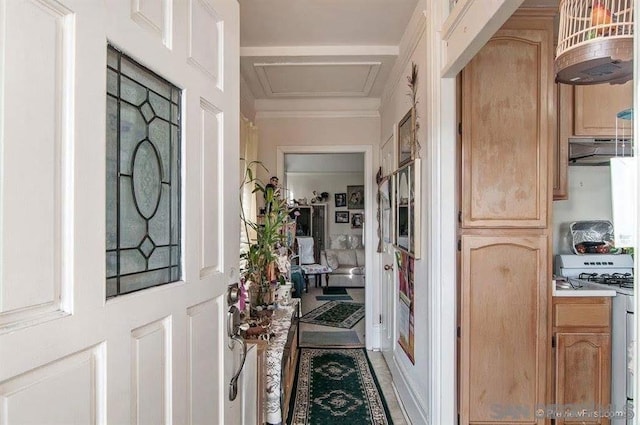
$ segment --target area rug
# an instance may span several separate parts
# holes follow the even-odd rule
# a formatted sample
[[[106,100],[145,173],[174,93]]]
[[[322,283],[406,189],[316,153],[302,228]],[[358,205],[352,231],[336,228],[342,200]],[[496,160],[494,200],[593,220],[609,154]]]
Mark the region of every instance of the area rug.
[[[347,290],[343,287],[323,287],[323,295],[345,295],[347,294]]]
[[[365,316],[365,307],[363,303],[358,303],[339,301],[330,301],[311,311],[306,314],[300,319],[302,322],[320,325],[350,329]]]
[[[289,411],[288,425],[362,424],[384,425],[393,423],[390,416],[386,402],[364,349],[325,349],[301,348],[298,373]]]
[[[333,300],[338,301],[350,301],[354,299],[351,296],[347,295],[319,295],[314,298],[319,301],[329,301]]]
[[[352,330],[338,331],[326,332],[328,331],[305,331],[300,332],[300,338],[299,347],[326,348],[359,348],[364,346],[356,332]]]

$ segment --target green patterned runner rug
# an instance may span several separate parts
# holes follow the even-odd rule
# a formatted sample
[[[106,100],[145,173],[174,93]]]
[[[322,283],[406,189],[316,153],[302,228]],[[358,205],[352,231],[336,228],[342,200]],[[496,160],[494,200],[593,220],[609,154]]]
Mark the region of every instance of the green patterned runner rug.
[[[306,323],[350,329],[365,316],[365,306],[361,303],[334,301],[330,301],[311,311],[304,315],[300,320]]]
[[[385,400],[364,349],[323,349],[301,348],[297,377],[287,423],[291,425],[324,425],[343,424],[358,425],[363,424],[384,425],[392,423]]]

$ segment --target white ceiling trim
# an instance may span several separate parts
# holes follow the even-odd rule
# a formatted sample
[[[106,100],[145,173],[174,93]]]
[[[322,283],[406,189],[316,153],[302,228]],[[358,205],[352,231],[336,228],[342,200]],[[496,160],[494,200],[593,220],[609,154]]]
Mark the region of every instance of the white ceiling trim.
[[[256,119],[287,118],[379,118],[380,116],[378,111],[361,110],[343,111],[297,111],[292,110],[288,111],[256,111]]]
[[[317,98],[313,99],[258,99],[255,101],[256,119],[261,118],[379,118],[380,99],[374,98],[326,98],[322,99]]]
[[[279,57],[286,56],[376,56],[382,55],[395,56],[399,54],[399,46],[387,46],[365,45],[359,46],[355,45],[343,46],[318,46],[281,46],[259,47],[244,47],[240,48],[240,57],[270,57],[275,56]]]
[[[365,97],[369,95],[380,68],[382,62],[288,62],[284,63],[255,63],[254,66],[258,79],[267,96],[276,98],[281,97],[329,97],[333,96],[346,97]],[[278,90],[274,89],[274,83],[266,69],[272,68],[276,73],[278,68],[285,72],[285,68],[308,67],[332,67],[336,68],[363,67],[368,67],[368,71],[364,81],[354,82],[354,87],[359,86],[360,88],[351,90],[319,91],[289,91],[285,88]]]

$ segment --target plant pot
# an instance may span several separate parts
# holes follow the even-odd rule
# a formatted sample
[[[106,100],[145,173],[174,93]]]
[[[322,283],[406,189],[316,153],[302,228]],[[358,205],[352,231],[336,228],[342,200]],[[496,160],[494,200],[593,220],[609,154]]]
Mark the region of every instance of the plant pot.
[[[266,286],[262,286],[258,284],[251,283],[248,290],[249,300],[251,307],[262,306],[272,304],[274,301],[274,291],[271,285]]]
[[[291,282],[287,282],[287,283],[279,285],[277,291],[276,296],[278,303],[285,305],[289,305],[291,298],[292,284]]]

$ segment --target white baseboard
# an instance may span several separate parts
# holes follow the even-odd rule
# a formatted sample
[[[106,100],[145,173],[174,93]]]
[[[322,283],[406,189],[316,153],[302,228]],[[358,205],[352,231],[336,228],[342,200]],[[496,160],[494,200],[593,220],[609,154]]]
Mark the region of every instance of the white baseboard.
[[[409,385],[402,367],[398,363],[394,354],[394,361],[388,365],[393,378],[395,390],[404,415],[408,418],[408,423],[415,425],[428,425],[428,415],[423,406],[426,406],[426,403],[420,402],[418,398]]]

